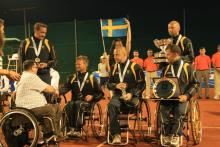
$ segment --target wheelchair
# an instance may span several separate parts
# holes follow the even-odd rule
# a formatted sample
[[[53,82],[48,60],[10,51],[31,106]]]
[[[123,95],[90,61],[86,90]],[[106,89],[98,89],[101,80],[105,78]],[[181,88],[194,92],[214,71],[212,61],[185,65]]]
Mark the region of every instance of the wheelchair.
[[[186,140],[186,144],[188,145],[190,141],[194,141],[193,142],[194,145],[198,145],[201,142],[202,138],[202,125],[200,115],[200,110],[198,101],[193,98],[191,98],[189,102],[187,110],[185,115],[183,119],[183,133],[180,139],[179,145],[182,145],[183,143],[183,138],[187,139]],[[156,108],[154,124],[155,128],[155,135],[159,141],[159,143],[161,146],[165,146],[163,141],[162,139],[164,132],[164,124],[162,123],[160,118],[158,114],[160,110],[160,102],[158,102]],[[170,120],[172,120],[172,115],[171,113]],[[191,139],[189,138],[192,137]]]
[[[1,130],[0,131],[2,135],[1,134],[0,141],[0,147],[13,146],[17,146],[15,145],[22,146],[28,146],[33,147],[37,146],[39,140],[40,132],[40,126],[46,118],[51,124],[53,132],[54,130],[54,125],[52,119],[48,117],[36,117],[31,110],[23,108],[14,108],[8,112],[4,115],[0,122],[0,126]],[[59,146],[57,139],[55,135],[53,135],[45,140],[44,139],[46,146],[49,146],[49,141],[53,140],[55,142],[55,146]],[[10,139],[10,141],[8,137],[12,138]],[[10,144],[12,142],[15,144]]]
[[[83,114],[83,124],[84,124],[82,128],[81,129],[81,138],[86,141],[88,141],[89,133],[90,130],[89,129],[91,126],[92,136],[99,140],[103,138],[102,136],[104,125],[102,109],[100,103],[97,101],[96,101],[92,103],[89,108],[86,109]],[[73,138],[69,138],[67,134],[68,130],[69,132],[70,125],[69,127],[69,122],[67,114],[66,109],[65,109],[67,105],[65,105],[62,113],[62,117],[60,125],[61,126],[61,130],[63,133],[63,137],[64,135],[66,139],[75,139]],[[63,98],[64,96],[65,104],[67,104],[67,100],[65,95],[62,95]]]
[[[125,137],[122,138],[122,143],[120,144],[113,144],[112,141],[112,136],[110,132],[110,129],[109,114],[107,110],[106,119],[106,139],[108,144],[113,145],[127,145],[129,142],[130,134],[131,134],[133,142],[132,144],[137,144],[137,140],[136,138],[137,136],[142,139],[141,140],[145,141],[146,137],[151,133],[151,114],[150,107],[148,101],[141,98],[139,98],[139,102],[137,106],[129,110],[131,111],[123,111],[123,109],[119,115],[118,114],[118,119],[120,126],[121,131],[121,135],[125,133]]]

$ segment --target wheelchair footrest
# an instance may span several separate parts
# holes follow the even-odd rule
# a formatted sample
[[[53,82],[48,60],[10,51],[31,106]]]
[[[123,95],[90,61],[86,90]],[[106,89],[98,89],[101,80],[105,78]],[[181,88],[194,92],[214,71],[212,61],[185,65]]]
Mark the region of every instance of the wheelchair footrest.
[[[120,120],[119,123],[121,128],[128,128],[129,127],[128,120]]]
[[[128,120],[128,114],[121,114],[119,115],[118,116],[118,120]]]

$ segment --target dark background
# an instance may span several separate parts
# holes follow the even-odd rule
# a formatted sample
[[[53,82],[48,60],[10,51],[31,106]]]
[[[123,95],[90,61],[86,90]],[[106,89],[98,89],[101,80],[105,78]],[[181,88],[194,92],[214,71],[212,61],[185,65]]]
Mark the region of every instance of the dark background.
[[[32,30],[33,24],[38,21],[46,22],[49,26],[48,37],[55,45],[59,60],[57,69],[65,75],[71,73],[74,68],[74,57],[76,56],[74,31],[75,24],[74,20],[76,20],[77,29],[78,51],[77,55],[81,54],[88,55],[91,62],[90,67],[91,71],[96,70],[99,60],[99,56],[103,53],[103,49],[100,34],[99,18],[117,18],[126,17],[131,21],[132,35],[132,50],[137,49],[139,50],[142,58],[146,58],[146,48],[152,48],[156,50],[153,44],[153,39],[168,37],[167,28],[167,24],[172,20],[178,20],[181,24],[181,33],[192,39],[195,52],[197,56],[199,47],[204,46],[207,50],[207,54],[211,56],[216,50],[217,43],[220,43],[220,8],[218,3],[213,1],[139,1],[135,0],[129,1],[116,1],[104,0],[100,1],[90,0],[39,0],[0,0],[0,18],[5,19],[6,31],[6,37],[18,37],[19,39],[23,39],[29,34],[28,27]],[[110,46],[111,39],[105,39],[107,50]],[[5,53],[9,50],[4,49]],[[26,35],[25,32],[25,26],[26,28]]]

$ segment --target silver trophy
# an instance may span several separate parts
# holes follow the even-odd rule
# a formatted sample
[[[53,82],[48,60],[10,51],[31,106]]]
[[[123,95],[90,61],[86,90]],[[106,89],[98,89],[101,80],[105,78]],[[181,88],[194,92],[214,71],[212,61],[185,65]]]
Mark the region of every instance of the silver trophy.
[[[165,54],[166,52],[165,50],[167,46],[173,42],[171,38],[167,38],[169,39],[159,39],[161,40],[155,39],[153,40],[154,44],[157,48],[161,49],[161,51],[156,53],[154,53],[154,63],[158,63],[157,64],[164,62],[168,62],[167,61]]]

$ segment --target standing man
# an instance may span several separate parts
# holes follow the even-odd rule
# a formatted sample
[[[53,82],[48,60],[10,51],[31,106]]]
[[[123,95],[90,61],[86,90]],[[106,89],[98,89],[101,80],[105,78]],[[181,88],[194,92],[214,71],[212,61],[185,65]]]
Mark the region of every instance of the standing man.
[[[214,99],[219,100],[220,98],[220,45],[219,43],[217,47],[217,51],[214,55],[213,53],[212,60],[212,64],[214,68],[214,76],[215,94]]]
[[[137,64],[142,68],[143,68],[143,59],[141,58],[139,58],[139,51],[138,50],[134,50],[133,53],[133,59],[132,57],[131,62],[133,62]]]
[[[144,68],[146,72],[145,80],[146,84],[146,89],[143,94],[144,98],[149,99],[151,96],[151,90],[150,92],[151,86],[151,82],[153,78],[159,76],[157,75],[158,67],[159,65],[154,63],[153,58],[154,60],[153,51],[152,49],[148,49],[147,52],[147,56],[148,56],[144,61]]]
[[[111,73],[108,85],[109,90],[111,90],[113,94],[111,99],[108,105],[108,110],[110,121],[110,132],[113,137],[113,139],[112,143],[115,144],[120,144],[121,142],[121,137],[120,132],[121,134],[120,126],[117,118],[119,113],[120,115],[120,111],[125,110],[123,111],[127,112],[133,108],[135,108],[139,103],[139,97],[144,89],[144,75],[143,71],[140,67],[140,66],[135,63],[131,63],[129,59],[128,60],[128,55],[125,48],[123,46],[122,48],[114,50],[114,58],[116,62],[111,71]]]
[[[181,51],[181,56],[184,61],[184,62],[191,63],[193,62],[194,58],[194,52],[192,43],[190,39],[186,37],[181,35],[180,32],[180,25],[178,21],[171,21],[170,23],[169,21],[168,28],[168,32],[171,37],[172,41],[173,39],[173,44],[178,45],[180,47]]]
[[[50,69],[50,68],[55,66],[56,58],[54,49],[53,45],[49,42],[49,40],[45,38],[47,33],[47,29],[48,27],[47,25],[43,23],[37,22],[34,26],[34,35],[29,38],[25,39],[25,41],[23,42],[19,51],[20,59],[19,57],[20,62],[20,66],[26,60],[34,60],[38,65],[38,71],[37,75],[45,82],[48,84],[51,84]]]
[[[197,79],[200,84],[199,90],[198,93],[198,98],[200,99],[202,98],[202,94],[201,89],[202,91],[201,84],[203,80],[205,84],[205,93],[206,99],[209,99],[209,76],[211,65],[211,61],[210,57],[205,54],[206,53],[206,49],[203,47],[201,47],[199,51],[200,53],[200,55],[196,56],[195,61],[195,67]]]

